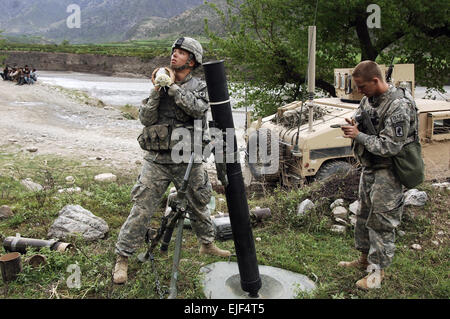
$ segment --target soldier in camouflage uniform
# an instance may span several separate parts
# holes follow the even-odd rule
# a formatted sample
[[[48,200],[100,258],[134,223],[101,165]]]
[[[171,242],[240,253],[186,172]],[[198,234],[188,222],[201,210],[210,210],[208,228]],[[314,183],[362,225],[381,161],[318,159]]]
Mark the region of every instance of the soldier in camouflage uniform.
[[[404,145],[413,139],[418,126],[416,105],[411,95],[405,90],[391,86],[383,78],[379,67],[374,61],[362,61],[354,70],[352,77],[359,90],[365,95],[353,119],[345,119],[350,125],[342,127],[344,137],[351,138],[355,156],[362,167],[359,189],[359,206],[355,230],[355,248],[361,252],[361,257],[357,260],[350,262],[340,262],[338,266],[349,267],[356,267],[367,270],[369,274],[355,284],[359,287],[365,289],[378,287],[384,277],[384,271],[392,262],[395,249],[395,229],[400,225],[403,208],[403,187],[393,171],[392,157],[399,153]],[[360,118],[361,110],[366,110],[369,115],[375,129],[378,134],[374,135],[368,132],[368,128],[354,121]]]
[[[138,139],[141,147],[147,151],[141,173],[131,193],[134,205],[126,221],[121,228],[116,245],[115,251],[118,256],[113,276],[113,280],[116,284],[125,283],[127,278],[128,257],[132,255],[144,239],[153,214],[160,204],[164,194],[172,181],[178,190],[181,186],[188,164],[174,161],[171,150],[176,142],[171,140],[171,133],[178,128],[186,128],[193,134],[194,126],[194,120],[201,120],[203,130],[207,129],[206,115],[209,105],[206,84],[199,79],[191,75],[191,71],[202,63],[202,48],[199,42],[194,39],[186,37],[178,39],[172,46],[171,67],[168,71],[172,82],[168,88],[161,88],[158,82],[154,83],[155,87],[151,92],[149,97],[141,107],[139,113],[139,118],[144,127],[143,132]],[[212,189],[206,170],[201,162],[196,161],[193,165],[186,195],[188,202],[188,210],[193,218],[191,224],[193,229],[201,243],[200,254],[208,254],[226,257],[230,256],[230,252],[216,247],[213,243],[215,236],[213,225],[208,213],[207,205],[212,195]]]

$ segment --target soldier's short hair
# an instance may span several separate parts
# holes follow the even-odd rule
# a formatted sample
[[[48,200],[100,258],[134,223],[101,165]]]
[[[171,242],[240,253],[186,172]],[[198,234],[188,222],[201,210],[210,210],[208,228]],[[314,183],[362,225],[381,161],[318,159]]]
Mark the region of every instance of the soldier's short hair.
[[[381,80],[382,81],[384,80],[382,74],[381,70],[377,63],[373,61],[369,60],[365,60],[365,61],[360,62],[354,69],[352,73],[352,77],[357,77],[361,78],[365,81],[369,81],[373,79],[375,77]]]

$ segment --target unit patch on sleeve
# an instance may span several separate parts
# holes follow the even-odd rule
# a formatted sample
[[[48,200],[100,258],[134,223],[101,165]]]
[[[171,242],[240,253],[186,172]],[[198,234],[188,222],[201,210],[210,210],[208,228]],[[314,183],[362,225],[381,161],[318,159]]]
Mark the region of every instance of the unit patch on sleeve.
[[[395,125],[394,127],[396,136],[398,137],[402,137],[404,136],[403,123],[399,124],[401,125]]]

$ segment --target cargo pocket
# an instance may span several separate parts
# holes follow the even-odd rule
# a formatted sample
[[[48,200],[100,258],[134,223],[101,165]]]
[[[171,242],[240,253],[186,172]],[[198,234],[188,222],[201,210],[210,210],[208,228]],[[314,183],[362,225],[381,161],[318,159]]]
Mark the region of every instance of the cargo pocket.
[[[203,206],[205,206],[210,202],[212,194],[212,186],[209,180],[206,170],[204,170],[201,182],[199,187],[195,190],[194,191],[194,196],[199,203]]]
[[[168,123],[163,125],[154,125],[158,138],[159,142],[159,150],[169,150],[170,148],[170,140],[169,127]]]
[[[151,149],[150,143],[150,139],[148,133],[148,127],[144,127],[141,134],[138,136],[137,140],[140,146],[143,150],[150,151]]]

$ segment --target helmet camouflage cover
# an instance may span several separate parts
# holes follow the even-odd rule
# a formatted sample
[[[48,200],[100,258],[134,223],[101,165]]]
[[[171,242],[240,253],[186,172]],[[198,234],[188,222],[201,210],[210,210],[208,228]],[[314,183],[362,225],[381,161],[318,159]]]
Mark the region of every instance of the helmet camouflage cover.
[[[197,63],[196,66],[201,65],[202,63],[203,50],[201,44],[196,40],[192,38],[188,37],[182,37],[178,39],[177,39],[172,46],[172,53],[175,48],[180,48],[185,50],[193,54]]]

